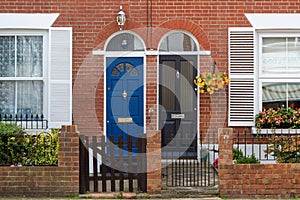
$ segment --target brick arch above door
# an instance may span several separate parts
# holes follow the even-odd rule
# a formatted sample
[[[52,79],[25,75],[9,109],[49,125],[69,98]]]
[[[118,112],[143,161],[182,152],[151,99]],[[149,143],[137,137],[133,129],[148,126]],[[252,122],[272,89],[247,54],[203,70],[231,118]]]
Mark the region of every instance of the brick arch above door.
[[[140,35],[146,44],[146,49],[158,49],[158,44],[162,37],[168,32],[172,30],[183,30],[188,32],[192,34],[197,40],[200,45],[200,50],[204,50],[208,51],[212,49],[207,35],[204,30],[200,26],[193,22],[186,20],[176,19],[178,20],[172,20],[166,21],[161,24],[157,27],[153,27],[152,29],[148,28],[137,22],[129,20],[127,20],[123,28],[125,30],[130,30]],[[111,22],[103,28],[101,30],[98,34],[95,41],[94,45],[94,49],[99,49],[103,50],[106,40],[114,33],[119,31],[119,28],[116,22]]]
[[[175,19],[177,20],[173,20],[167,21],[161,24],[158,28],[164,29],[175,30],[182,30],[186,31],[190,33],[197,39],[201,49],[199,50],[207,50],[207,51],[211,49],[211,47],[208,36],[207,35],[204,30],[200,26],[193,22],[187,20]]]
[[[113,34],[119,31],[120,31],[119,27],[116,22],[111,22],[103,28],[101,30],[98,34],[95,41],[94,45],[94,49],[101,49],[103,50],[107,39]],[[127,19],[125,24],[123,28],[123,30],[130,30],[142,36],[143,34],[141,30],[146,29],[140,23],[132,21]],[[144,39],[143,36],[142,38]]]

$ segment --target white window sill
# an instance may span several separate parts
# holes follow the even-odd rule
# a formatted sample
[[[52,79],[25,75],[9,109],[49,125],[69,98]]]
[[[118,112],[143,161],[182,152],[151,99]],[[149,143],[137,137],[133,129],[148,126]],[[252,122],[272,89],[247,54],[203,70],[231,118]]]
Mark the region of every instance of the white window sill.
[[[258,134],[256,133],[264,135],[279,134],[279,135],[282,134],[300,134],[300,129],[296,129],[284,128],[273,129],[269,128],[262,128],[260,131],[260,133],[256,132],[258,131],[256,127],[252,127],[252,131],[251,129],[252,134]]]

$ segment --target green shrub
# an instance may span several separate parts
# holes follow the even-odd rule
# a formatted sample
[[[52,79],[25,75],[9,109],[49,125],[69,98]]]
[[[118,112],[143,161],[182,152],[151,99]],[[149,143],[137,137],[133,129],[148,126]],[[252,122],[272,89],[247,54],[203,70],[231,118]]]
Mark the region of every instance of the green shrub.
[[[233,150],[233,154],[234,164],[251,164],[260,163],[258,159],[253,154],[248,156],[244,156],[243,152],[239,149],[235,148]]]
[[[50,132],[46,133],[42,133],[37,136],[36,135],[35,142],[32,149],[29,145],[29,148],[31,148],[32,154],[30,157],[31,159],[31,163],[34,165],[57,165],[58,163],[58,152],[59,148],[58,135],[59,129],[55,129]]]
[[[9,140],[10,137],[14,137],[18,135],[18,134],[22,134],[26,131],[19,126],[14,123],[10,123],[0,122],[0,164],[7,165],[5,164],[10,164],[10,155],[7,144],[8,144]]]
[[[268,155],[275,156],[278,163],[300,163],[300,153],[299,155],[300,149],[300,136],[295,135],[289,136],[284,135],[282,136],[277,136],[270,138],[270,142],[271,144],[265,151],[265,156],[267,157]]]
[[[260,163],[259,160],[254,156],[256,155],[251,154],[253,155],[246,156],[248,157],[243,156],[238,158],[238,159],[234,161],[234,164],[256,164]]]
[[[244,156],[242,151],[240,149],[234,148],[233,151],[233,159],[236,160],[239,158]]]
[[[25,133],[25,130],[16,124],[14,123],[10,123],[0,122],[0,135],[1,137],[5,136],[7,137],[16,136],[16,135],[21,133]]]
[[[1,165],[58,165],[58,156],[59,146],[58,135],[59,129],[53,129],[47,132],[43,132],[39,134],[35,135],[31,135],[24,132],[24,130],[20,129],[21,131],[19,132],[10,130],[6,132],[0,133],[0,156],[2,156],[0,162]],[[15,130],[21,127],[14,127]]]

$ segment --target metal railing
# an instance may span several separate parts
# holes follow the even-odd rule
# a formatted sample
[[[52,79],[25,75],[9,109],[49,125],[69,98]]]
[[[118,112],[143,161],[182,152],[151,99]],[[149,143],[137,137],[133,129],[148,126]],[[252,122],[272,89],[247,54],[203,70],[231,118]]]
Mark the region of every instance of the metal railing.
[[[267,152],[274,147],[274,138],[277,138],[283,136],[289,138],[293,136],[298,136],[300,135],[300,131],[296,129],[281,129],[273,130],[269,129],[267,130],[258,130],[256,134],[252,134],[248,132],[250,131],[244,130],[239,130],[235,135],[233,148],[234,148],[241,151],[242,152],[244,157],[248,157],[254,155],[262,164],[265,163],[275,163],[277,157]]]
[[[186,156],[180,156],[185,154],[184,153],[176,152],[169,152],[169,156],[162,160],[162,164],[163,168],[162,170],[163,182],[167,187],[208,187],[217,185],[217,168],[214,167],[214,163],[218,157],[218,148],[217,144],[213,144],[205,143],[207,144],[202,144],[197,147],[197,156],[188,157]]]
[[[23,128],[28,129],[48,129],[48,120],[46,119],[45,118],[43,114],[40,115],[36,114],[37,115],[29,114],[1,114],[0,112],[0,121],[5,122],[11,123],[15,123]]]

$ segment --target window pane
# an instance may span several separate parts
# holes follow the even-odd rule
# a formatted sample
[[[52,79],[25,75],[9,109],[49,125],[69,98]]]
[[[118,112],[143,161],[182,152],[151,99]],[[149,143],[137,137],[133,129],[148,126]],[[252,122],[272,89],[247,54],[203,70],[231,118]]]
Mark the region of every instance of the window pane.
[[[17,113],[20,114],[27,114],[32,115],[30,114],[37,115],[35,114],[41,115],[43,112],[43,82],[41,81],[18,81],[17,84]]]
[[[263,83],[262,90],[263,88],[262,97],[263,107],[266,108],[276,108],[284,106],[285,107],[296,107],[300,108],[300,83]]]
[[[286,106],[287,96],[287,92],[286,94],[287,88],[287,84],[285,83],[263,83],[262,90],[262,97],[263,107],[266,108],[276,108],[284,106]]]
[[[14,77],[15,75],[15,37],[13,36],[1,36],[0,39],[0,77]]]
[[[262,58],[262,65],[263,63],[262,69],[263,73],[276,73],[284,71],[285,70],[287,61],[286,60],[286,45],[285,38],[263,38],[263,46],[262,53],[263,51]]]
[[[197,51],[196,45],[194,41],[191,37],[184,33],[173,33],[165,38],[161,43],[159,49],[161,51]]]
[[[144,49],[143,45],[140,39],[136,37],[136,36],[129,33],[124,33],[117,35],[113,38],[110,41],[107,46],[106,50],[109,51],[143,51]]]
[[[180,93],[181,91],[180,98],[180,102],[181,110],[184,111],[189,111],[194,110],[194,106],[193,102],[196,100],[192,98],[195,97],[195,93],[193,85],[190,84],[194,82],[190,81],[194,79],[194,75],[193,66],[194,66],[193,61],[181,61],[180,63],[181,65],[180,70],[181,68],[180,85]]]
[[[287,71],[291,73],[298,72],[300,72],[300,38],[288,38],[288,48],[287,59],[288,63],[287,64],[288,68]]]
[[[17,39],[17,76],[20,77],[42,77],[43,73],[43,37],[41,36],[18,36]]]
[[[160,81],[161,81],[161,96],[162,102],[160,103],[164,106],[165,110],[169,111],[176,110],[175,106],[175,98],[176,98],[174,93],[175,89],[175,85],[176,75],[175,73],[170,73],[170,70],[175,72],[175,61],[163,61],[162,64],[164,66],[160,66],[161,68],[161,77],[162,77]]]
[[[288,105],[291,107],[300,108],[300,83],[288,83]]]
[[[10,114],[14,114],[15,112],[15,83],[12,81],[0,81],[0,114],[4,115],[5,114],[9,115]]]
[[[262,57],[262,72],[270,74],[287,73],[291,73],[300,72],[300,47],[299,38],[295,37],[290,38],[263,38]]]

